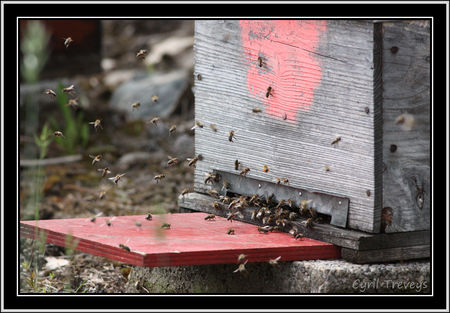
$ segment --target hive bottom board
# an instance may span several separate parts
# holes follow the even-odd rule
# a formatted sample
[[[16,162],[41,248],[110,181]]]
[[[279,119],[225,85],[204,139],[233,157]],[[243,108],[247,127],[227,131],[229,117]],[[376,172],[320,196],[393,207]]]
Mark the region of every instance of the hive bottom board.
[[[398,233],[380,234],[374,234],[337,227],[327,224],[316,224],[311,228],[305,228],[300,218],[293,223],[306,237],[334,244],[342,248],[342,258],[353,263],[374,263],[429,258],[431,254],[431,236],[429,230]],[[207,212],[225,216],[227,212],[212,208],[212,204],[215,199],[208,195],[193,192],[179,198],[178,203],[180,207],[195,211]],[[244,218],[240,219],[245,222],[255,224],[256,222],[250,219],[252,208],[247,208],[242,211]],[[287,227],[284,231],[288,231]]]
[[[75,249],[84,252],[139,266],[153,267],[236,263],[238,256],[243,253],[247,255],[248,262],[264,262],[281,256],[282,261],[322,259],[333,259],[340,258],[340,248],[331,244],[307,238],[298,241],[288,234],[275,231],[268,233],[262,233],[258,232],[257,226],[238,221],[231,222],[219,216],[210,221],[204,219],[208,215],[204,213],[180,213],[172,214],[153,215],[152,220],[146,220],[144,215],[108,217],[97,217],[94,223],[89,218],[59,219],[20,222],[20,232],[22,236],[30,238],[41,238],[40,232],[45,231],[46,242],[64,247],[68,238],[77,243]],[[170,229],[161,229],[163,223],[170,223]],[[234,235],[226,234],[229,228],[234,228]],[[120,244],[127,246],[130,251],[120,248]],[[140,222],[140,226],[136,226],[136,222]],[[111,225],[107,226],[108,219]]]

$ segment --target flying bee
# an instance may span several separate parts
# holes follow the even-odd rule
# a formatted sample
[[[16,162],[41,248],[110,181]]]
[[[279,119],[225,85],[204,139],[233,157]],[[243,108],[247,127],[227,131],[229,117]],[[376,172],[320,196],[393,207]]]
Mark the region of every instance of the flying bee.
[[[263,168],[263,172],[268,173],[269,171],[269,167],[266,165],[264,165]]]
[[[341,139],[340,135],[339,137],[335,138],[332,142],[331,145],[338,143]]]
[[[218,210],[222,210],[222,208],[219,202],[215,201],[213,203],[213,208]]]
[[[309,204],[313,201],[311,200],[302,200],[299,206],[299,210],[300,214],[304,215],[308,212],[308,208]]]
[[[253,108],[252,111],[254,113],[259,113],[263,111],[259,108]]]
[[[312,218],[308,218],[307,220],[302,222],[303,225],[307,228],[313,228],[313,222]]]
[[[201,122],[197,121],[196,121],[195,125],[190,129],[193,130],[198,127],[203,128],[204,126]]]
[[[63,88],[63,92],[66,93],[73,93],[74,91],[74,85],[70,85],[69,87]]]
[[[138,221],[136,221],[135,224],[137,227],[141,227],[143,225]]]
[[[247,264],[248,260],[247,260],[243,263],[239,264],[238,268],[234,271],[232,272],[234,273],[238,272],[242,272],[246,271],[245,265]]]
[[[132,110],[138,109],[140,106],[140,102],[135,102],[131,104]]]
[[[184,201],[184,196],[191,191],[190,190],[189,188],[186,188],[181,191],[181,195],[183,198]]]
[[[231,142],[233,142],[233,138],[235,139],[234,131],[232,129],[228,134],[228,140]]]
[[[159,96],[155,95],[153,95],[152,98],[152,102],[155,103],[159,100]]]
[[[152,214],[150,213],[148,213],[145,218],[147,220],[152,220]]]
[[[106,167],[102,169],[97,169],[97,171],[102,172],[102,177],[105,177],[106,175],[111,173],[111,172],[108,167]]]
[[[92,156],[94,155],[89,155],[89,157],[93,159],[92,164],[93,166],[96,162],[100,162],[102,160],[102,156],[100,155]]]
[[[106,224],[107,226],[111,226],[112,225],[110,221],[111,220],[106,220]]]
[[[179,159],[175,157],[173,158],[169,156],[168,159],[169,157],[169,161],[167,162],[168,166],[176,165],[179,161]]]
[[[262,233],[266,234],[271,231],[273,231],[273,227],[268,225],[266,226],[259,226],[257,229],[259,233],[264,232]]]
[[[165,174],[159,174],[155,176],[154,175],[154,179],[158,184],[161,179],[165,178]]]
[[[100,200],[104,198],[106,193],[107,192],[103,190],[103,191],[100,192],[98,197]]]
[[[208,191],[209,194],[214,197],[218,199],[220,198],[219,195],[219,193],[214,189],[212,189]]]
[[[188,166],[195,168],[196,166],[197,161],[201,159],[197,156],[191,159],[189,158],[187,159],[188,163]]]
[[[289,180],[286,178],[282,178],[281,181],[285,184],[289,184]]]
[[[64,45],[67,49],[68,48],[70,44],[74,41],[71,37],[66,37],[68,38],[63,38],[64,40]]]
[[[263,63],[263,61],[262,57],[259,56],[257,60],[258,60],[258,63],[259,67],[262,67]]]
[[[93,122],[89,122],[90,125],[94,125],[93,126],[96,131],[98,131],[98,127],[99,128],[103,129],[101,124],[101,120],[99,119],[97,119]]]
[[[65,137],[61,131],[56,131],[52,134],[56,137],[61,137],[65,138]]]
[[[107,179],[114,181],[112,182],[115,183],[117,186],[119,179],[120,181],[121,177],[122,177],[127,173],[121,173],[123,174],[118,174],[113,177]]]
[[[119,244],[119,247],[129,252],[131,252],[130,248],[127,246],[123,244]]]
[[[243,217],[243,216],[240,212],[236,210],[237,211],[235,211],[228,213],[227,218],[227,220],[232,222],[232,219],[236,217],[237,216],[242,219]]]
[[[74,98],[76,99],[70,99],[66,105],[67,106],[74,108],[72,109],[77,109],[79,107],[78,98]]]
[[[50,89],[46,89],[45,92],[45,94],[55,97],[57,96],[55,92],[54,91]]]
[[[234,165],[235,170],[238,170],[239,169],[239,165],[241,163],[237,160],[235,160]]]
[[[297,213],[295,212],[290,212],[288,216],[289,221],[290,220],[295,220],[293,219],[297,218]]]
[[[171,225],[172,224],[167,223],[163,223],[161,226],[162,229],[170,229]]]
[[[208,173],[206,176],[204,183],[207,184],[209,182],[218,181],[218,176],[216,174],[212,173]]]
[[[246,174],[251,170],[248,168],[244,168],[240,173],[241,176],[246,176]]]
[[[229,204],[231,200],[230,197],[226,196],[220,196],[220,202],[221,200],[223,204]]]
[[[217,128],[215,124],[210,124],[210,128],[215,132],[217,132]]]
[[[138,51],[136,55],[136,58],[140,58],[142,59],[147,55],[148,51],[144,49],[142,49]]]
[[[158,120],[159,122],[159,117],[155,117],[153,118],[149,121],[146,123],[151,123],[155,125],[156,127],[157,125]]]
[[[278,186],[281,182],[281,178],[277,177],[275,179],[276,181],[276,183]]]
[[[267,89],[266,94],[266,98],[270,97],[268,96],[271,95],[272,95],[272,90],[273,90],[271,86],[270,85]]]
[[[235,234],[235,230],[231,228],[230,227],[227,231],[227,234],[230,235],[234,235]]]
[[[203,219],[208,220],[215,220],[215,216],[216,218],[215,214],[210,214],[208,215]]]
[[[269,259],[268,263],[271,265],[278,265],[278,262],[281,258],[281,256],[276,257],[278,258],[273,259]]]
[[[240,254],[237,259],[238,264],[239,263],[242,262],[246,257],[247,259],[247,255],[243,254]]]
[[[169,129],[169,136],[176,131],[176,127],[177,129],[176,125],[172,125]]]

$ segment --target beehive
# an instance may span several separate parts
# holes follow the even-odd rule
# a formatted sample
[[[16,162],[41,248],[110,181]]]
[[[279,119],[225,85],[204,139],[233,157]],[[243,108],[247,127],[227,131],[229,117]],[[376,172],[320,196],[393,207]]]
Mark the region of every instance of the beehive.
[[[196,165],[194,186],[197,193],[204,194],[221,184],[204,184],[205,175],[215,172],[231,182],[233,193],[266,195],[272,191],[278,198],[301,200],[313,199],[319,213],[331,215],[331,228],[325,225],[319,238],[355,250],[396,249],[389,258],[408,258],[404,246],[420,247],[415,256],[429,256],[430,195],[430,30],[428,21],[395,21],[383,22],[360,20],[199,20],[195,26],[195,118],[205,126],[195,130],[195,149],[204,159]],[[201,195],[192,195],[180,206],[217,213]],[[370,237],[373,243],[364,248],[361,242],[353,246],[344,241],[353,235],[360,239]],[[276,184],[277,178],[288,178],[288,184]],[[243,168],[251,169],[245,176],[238,175]],[[350,231],[340,241],[335,239],[345,231]],[[234,131],[235,139],[229,140],[229,131]],[[239,160],[239,171],[234,168],[235,160]],[[319,230],[308,231],[312,238]],[[262,171],[266,164],[270,171]],[[256,107],[262,112],[254,113]],[[209,127],[214,124],[216,131]]]

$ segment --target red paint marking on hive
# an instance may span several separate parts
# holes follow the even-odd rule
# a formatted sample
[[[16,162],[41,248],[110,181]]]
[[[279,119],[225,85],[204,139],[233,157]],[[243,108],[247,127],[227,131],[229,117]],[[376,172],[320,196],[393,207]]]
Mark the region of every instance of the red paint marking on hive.
[[[247,85],[251,94],[265,103],[267,114],[283,118],[285,113],[289,121],[295,122],[297,110],[309,110],[313,102],[314,92],[320,83],[322,76],[322,70],[316,51],[322,34],[326,33],[326,21],[314,20],[309,21],[305,20],[287,21],[267,20],[261,21],[240,21],[242,45],[250,64],[247,77]],[[267,98],[266,94],[268,86],[272,87],[272,95]],[[259,67],[258,56],[263,58],[263,67]]]
[[[35,232],[35,226],[46,232],[46,239],[48,243],[64,246],[66,241],[67,235],[71,234],[78,243],[75,249],[84,252],[140,266],[170,266],[235,263],[238,255],[242,253],[248,255],[249,262],[266,262],[270,258],[275,258],[281,255],[283,261],[340,258],[340,248],[330,244],[306,238],[302,240],[296,240],[290,235],[275,231],[269,234],[262,234],[257,231],[257,226],[237,221],[230,222],[222,217],[218,217],[213,221],[204,221],[206,213],[182,213],[178,214],[154,215],[151,221],[145,220],[145,215],[133,216],[121,216],[113,218],[99,217],[92,223],[89,218],[61,219],[33,221],[20,221],[20,231],[22,236],[40,239],[39,232]],[[171,223],[171,228],[165,231],[160,228],[163,223]],[[130,252],[118,247],[121,243],[127,245],[131,250]],[[235,231],[235,235],[228,235],[227,231],[231,226]],[[136,226],[135,221],[141,221],[141,227]],[[105,225],[108,218],[111,222],[111,226]]]

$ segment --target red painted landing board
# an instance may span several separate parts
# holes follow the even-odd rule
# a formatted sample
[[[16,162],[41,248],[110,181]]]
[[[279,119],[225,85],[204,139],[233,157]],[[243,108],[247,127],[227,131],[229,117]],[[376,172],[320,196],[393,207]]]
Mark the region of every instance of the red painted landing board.
[[[334,245],[310,239],[296,240],[291,235],[275,231],[266,234],[258,232],[257,226],[237,221],[230,222],[221,216],[212,221],[205,221],[206,213],[180,213],[176,214],[153,215],[153,219],[149,221],[145,219],[145,215],[109,217],[98,217],[94,223],[89,218],[61,219],[30,221],[21,221],[20,229],[23,236],[31,238],[35,236],[35,226],[37,222],[39,229],[46,230],[48,243],[64,246],[68,234],[79,240],[76,250],[120,261],[139,266],[175,266],[236,263],[238,254],[245,253],[248,257],[248,262],[265,262],[272,258],[281,257],[281,261],[340,258],[340,248]],[[162,223],[171,223],[171,229],[161,229]],[[131,252],[121,249],[118,244],[124,244],[130,248]],[[235,235],[227,235],[228,228],[235,229]],[[106,225],[107,220],[111,221],[111,226]],[[136,221],[140,222],[142,226],[136,226]]]

